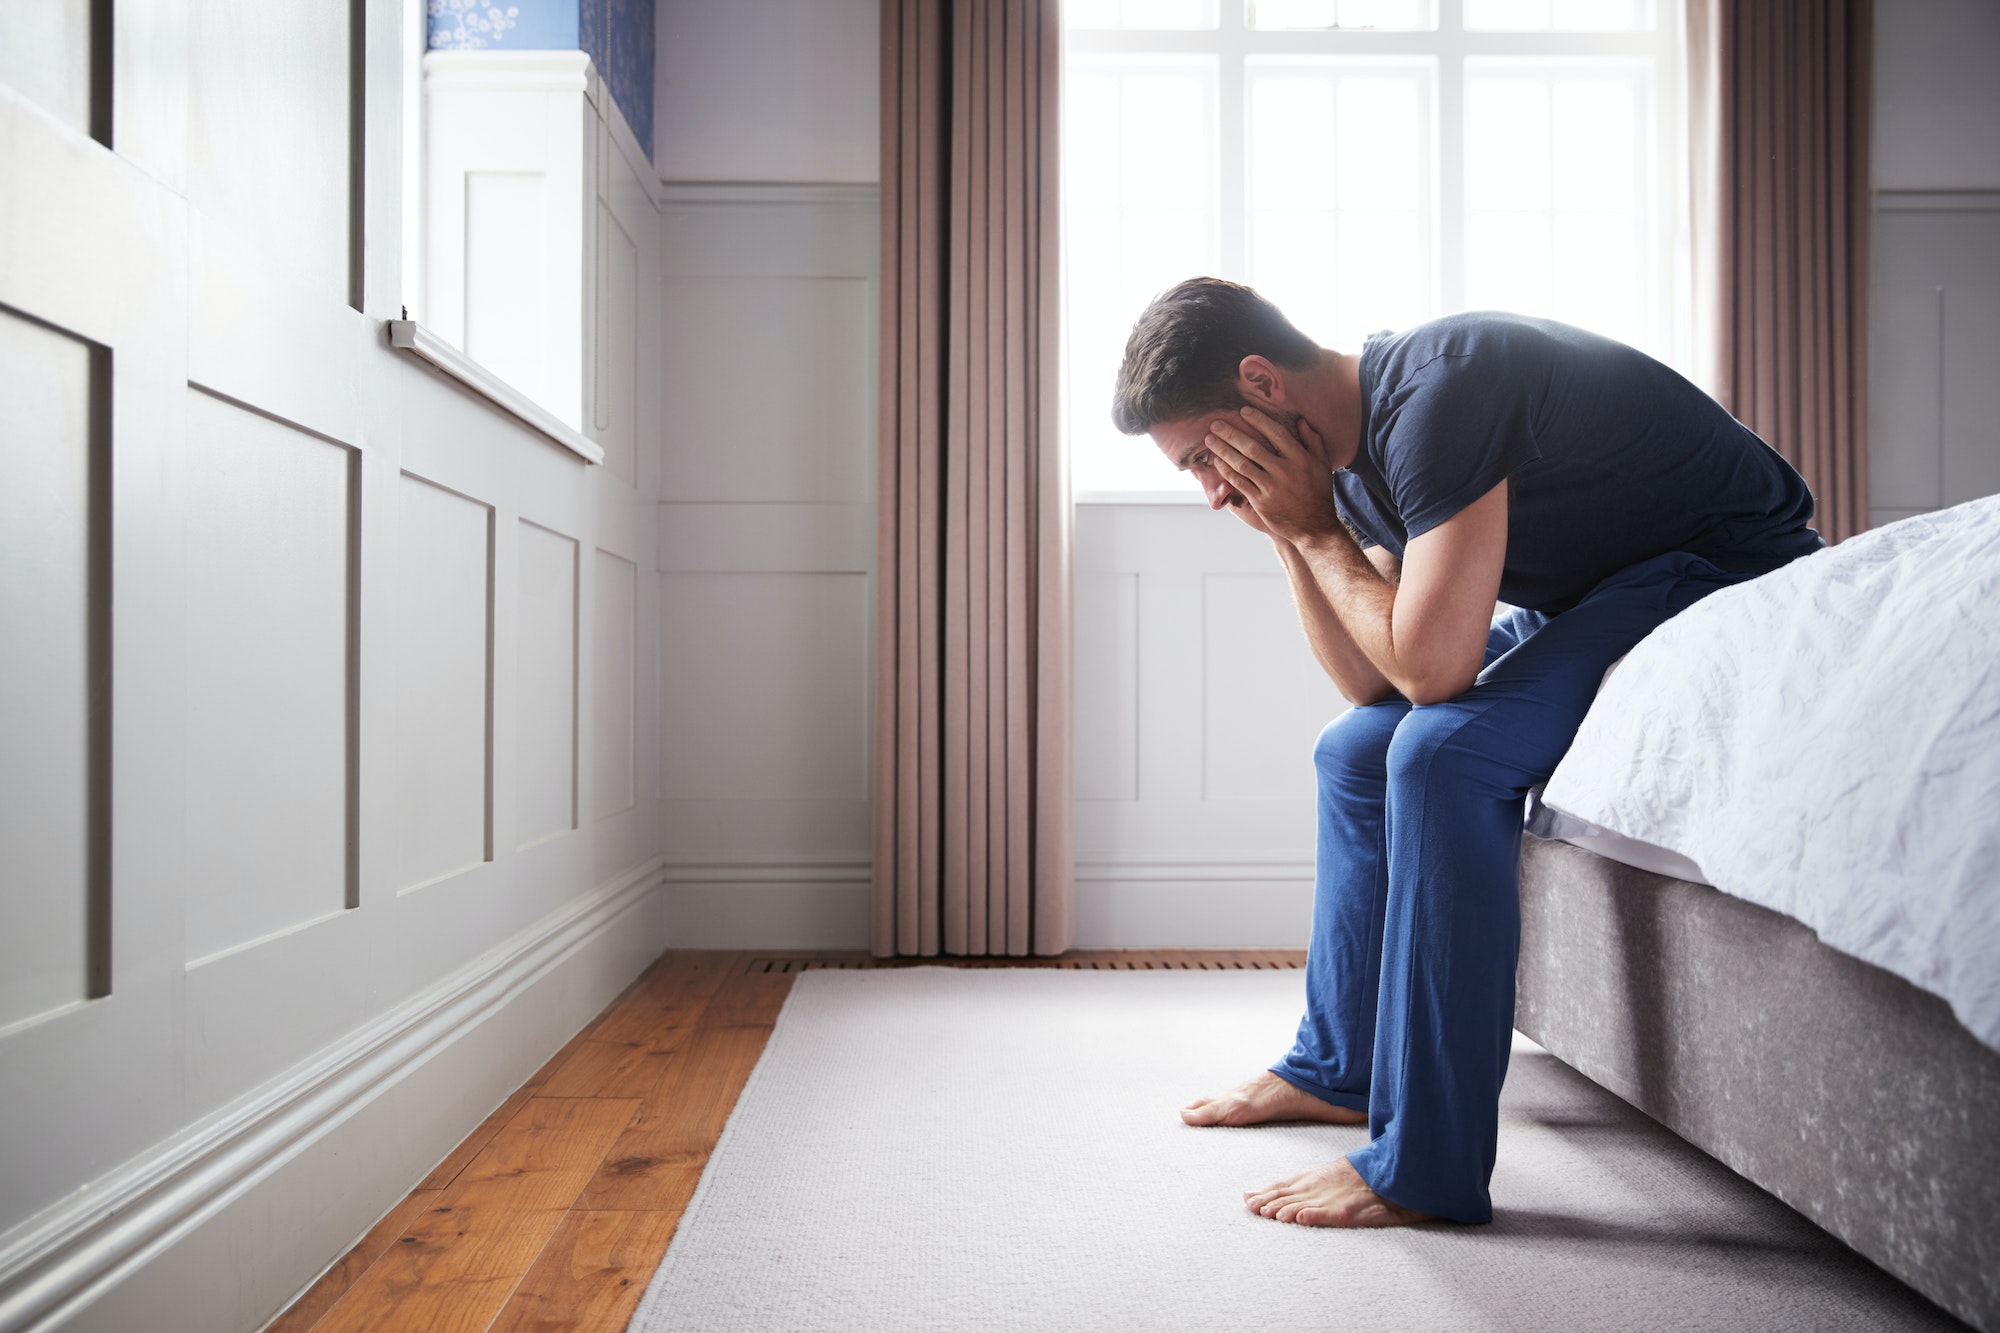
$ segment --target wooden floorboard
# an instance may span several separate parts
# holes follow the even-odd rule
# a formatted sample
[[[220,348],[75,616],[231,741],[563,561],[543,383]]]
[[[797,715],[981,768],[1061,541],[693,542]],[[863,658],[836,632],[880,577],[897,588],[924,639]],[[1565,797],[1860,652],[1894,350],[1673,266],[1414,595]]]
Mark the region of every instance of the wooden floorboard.
[[[676,1068],[655,1109],[638,1120],[618,1139],[578,1199],[578,1206],[589,1209],[666,1210],[678,1213],[687,1201],[741,1089],[765,1044],[769,1028],[735,1026],[699,1029]]]
[[[602,1330],[613,1333],[624,1328],[664,1254],[679,1219],[680,1208],[664,1211],[571,1210],[493,1326],[496,1333],[555,1333],[559,1330]]]
[[[1304,952],[1261,950],[1096,950],[1054,957],[873,959],[863,954],[796,951],[669,951],[499,1107],[272,1325],[267,1333],[530,1332],[621,1333],[666,1249],[711,1153],[798,974],[817,967],[1014,966],[1108,970],[1296,968]]]
[[[420,1189],[407,1196],[381,1220],[339,1261],[267,1328],[266,1333],[304,1333],[314,1327],[352,1285],[406,1230],[443,1192],[437,1189]]]

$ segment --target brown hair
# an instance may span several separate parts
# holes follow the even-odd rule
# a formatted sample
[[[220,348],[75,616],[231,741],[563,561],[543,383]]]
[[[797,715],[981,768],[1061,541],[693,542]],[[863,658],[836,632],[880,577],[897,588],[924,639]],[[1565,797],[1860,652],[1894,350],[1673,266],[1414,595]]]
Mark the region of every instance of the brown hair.
[[[1126,435],[1143,434],[1156,424],[1208,411],[1234,410],[1243,400],[1237,385],[1239,362],[1253,353],[1291,370],[1311,367],[1320,349],[1283,315],[1281,311],[1249,286],[1211,277],[1186,279],[1152,301],[1134,324],[1117,379],[1112,414],[1115,426]]]

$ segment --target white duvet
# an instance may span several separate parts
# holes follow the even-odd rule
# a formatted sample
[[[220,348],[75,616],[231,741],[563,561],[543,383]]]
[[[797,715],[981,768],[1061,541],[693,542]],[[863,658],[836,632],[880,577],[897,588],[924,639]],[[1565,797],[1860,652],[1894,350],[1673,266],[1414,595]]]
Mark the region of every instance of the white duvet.
[[[1577,830],[1564,815],[1685,857],[1718,889],[1795,917],[1835,948],[1874,963],[1945,999],[1978,1039],[2000,1050],[2000,496],[1873,530],[1763,577],[1712,595],[1656,630],[1611,671],[1570,750],[1542,794],[1560,836]]]

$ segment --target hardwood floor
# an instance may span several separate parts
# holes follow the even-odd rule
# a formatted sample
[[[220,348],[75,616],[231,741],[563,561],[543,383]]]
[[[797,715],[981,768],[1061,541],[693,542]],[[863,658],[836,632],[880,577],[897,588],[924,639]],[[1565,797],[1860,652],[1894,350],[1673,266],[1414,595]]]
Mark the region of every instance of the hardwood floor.
[[[940,965],[1114,969],[1299,967],[1303,951],[1081,951],[1057,958],[874,960],[863,955],[670,950],[463,1141],[349,1252],[269,1326],[268,1333],[458,1331],[623,1330],[654,1272],[796,976],[810,969]]]

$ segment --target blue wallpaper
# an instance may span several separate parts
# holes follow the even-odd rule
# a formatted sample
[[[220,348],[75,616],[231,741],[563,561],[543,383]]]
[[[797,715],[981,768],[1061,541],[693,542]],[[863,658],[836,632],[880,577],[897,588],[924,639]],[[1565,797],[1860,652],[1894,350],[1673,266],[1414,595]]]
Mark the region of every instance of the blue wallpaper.
[[[655,56],[655,0],[580,0],[580,48],[589,52],[616,103],[624,114],[649,159],[653,149],[653,107]]]
[[[480,0],[427,0],[428,48],[434,50],[579,50],[587,52],[649,158],[652,151],[655,0],[525,0],[503,5]]]

